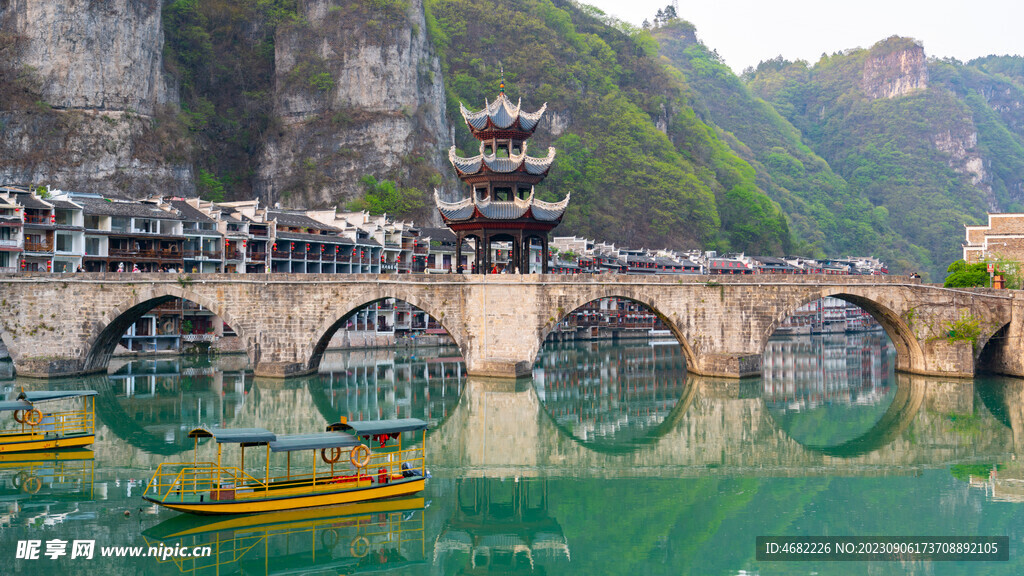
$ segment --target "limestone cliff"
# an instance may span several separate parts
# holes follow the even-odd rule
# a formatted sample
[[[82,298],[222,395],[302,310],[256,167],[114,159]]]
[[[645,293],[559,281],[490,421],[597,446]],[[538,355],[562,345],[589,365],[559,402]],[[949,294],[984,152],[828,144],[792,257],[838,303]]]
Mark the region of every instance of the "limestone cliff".
[[[63,188],[109,192],[113,188],[140,194],[159,190],[186,194],[193,189],[189,165],[169,157],[154,131],[154,118],[163,108],[176,102],[176,89],[165,80],[161,53],[163,45],[160,4],[157,0],[70,0],[66,2],[37,2],[26,0],[0,0],[0,34],[3,51],[0,55],[0,84],[4,85],[0,106],[0,181],[20,183],[52,183]]]
[[[360,193],[359,179],[365,175],[402,180],[425,188],[430,181],[437,182],[437,172],[447,172],[440,153],[448,147],[444,88],[439,61],[429,45],[421,0],[412,0],[405,9],[395,4],[380,9],[363,2],[341,2],[337,0],[306,0],[300,3],[301,23],[279,27],[275,44],[275,112],[281,128],[267,137],[254,187],[262,198],[294,206],[323,206],[353,198]]]
[[[922,45],[905,38],[893,37],[874,45],[864,60],[861,82],[862,91],[871,98],[893,98],[907,94],[915,90],[924,89],[928,87],[928,73],[925,53]]]

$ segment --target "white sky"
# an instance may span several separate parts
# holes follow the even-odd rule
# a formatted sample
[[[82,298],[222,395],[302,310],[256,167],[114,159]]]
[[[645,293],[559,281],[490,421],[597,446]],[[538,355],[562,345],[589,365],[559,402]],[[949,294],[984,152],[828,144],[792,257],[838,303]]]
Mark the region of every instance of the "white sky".
[[[958,58],[963,61],[991,54],[1009,54],[1024,55],[1024,0],[858,0],[843,2],[824,0],[705,0],[698,2],[679,0],[679,16],[696,26],[698,38],[711,49],[716,49],[735,73],[781,54],[788,60],[804,59],[814,64],[823,52],[831,53],[857,47],[867,48],[876,42],[893,35],[910,37],[922,42],[927,56]],[[670,0],[580,0],[620,19],[639,25],[646,18],[652,20],[657,10],[669,4]]]

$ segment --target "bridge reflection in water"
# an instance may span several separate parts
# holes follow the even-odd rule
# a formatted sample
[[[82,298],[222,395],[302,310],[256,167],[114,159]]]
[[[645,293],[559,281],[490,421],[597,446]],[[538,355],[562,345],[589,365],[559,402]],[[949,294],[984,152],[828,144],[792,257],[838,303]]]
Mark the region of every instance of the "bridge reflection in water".
[[[73,495],[56,497],[55,490],[73,485],[50,480],[59,463],[45,463],[38,493],[22,491],[17,472],[0,475],[17,503],[6,508],[7,539],[33,538],[34,525],[58,525],[60,538],[104,538],[111,545],[146,545],[142,533],[174,516],[141,506],[141,485],[157,464],[192,451],[183,434],[193,425],[261,426],[286,434],[320,429],[343,415],[374,418],[417,417],[431,421],[427,445],[434,477],[423,495],[425,509],[397,517],[368,515],[383,531],[372,535],[338,516],[299,525],[288,519],[226,531],[215,526],[179,536],[212,538],[219,550],[216,563],[198,573],[270,573],[291,568],[402,570],[411,561],[410,573],[658,572],[657,566],[702,566],[690,573],[733,573],[754,568],[752,548],[727,542],[799,526],[803,529],[896,532],[897,526],[953,533],[963,521],[984,533],[984,522],[994,522],[1013,537],[1024,537],[1018,509],[992,509],[989,503],[1024,502],[1024,471],[1017,462],[1024,437],[1024,382],[1011,379],[956,380],[892,374],[892,357],[882,336],[868,334],[839,340],[788,339],[773,341],[766,353],[766,377],[741,381],[688,376],[677,346],[599,341],[547,347],[534,369],[534,378],[515,382],[467,378],[454,350],[368,351],[327,356],[321,374],[290,381],[256,379],[229,356],[212,365],[182,359],[124,364],[111,375],[52,382],[14,380],[8,388],[94,388],[99,390],[95,472],[76,484]],[[142,560],[96,560],[89,568],[115,574],[186,572],[205,565]],[[395,554],[387,521],[418,520],[420,533]]]

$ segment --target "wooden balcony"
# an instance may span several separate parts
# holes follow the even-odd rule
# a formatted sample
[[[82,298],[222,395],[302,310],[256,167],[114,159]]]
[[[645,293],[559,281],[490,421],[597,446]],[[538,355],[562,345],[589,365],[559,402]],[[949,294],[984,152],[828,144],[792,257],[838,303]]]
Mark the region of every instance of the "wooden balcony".
[[[24,218],[25,223],[36,224],[45,224],[50,225],[54,224],[54,218],[49,215],[26,214]]]
[[[267,257],[267,252],[249,252],[247,256],[250,261],[265,261]]]
[[[53,252],[53,242],[32,242],[26,241],[24,244],[24,250],[27,252]]]

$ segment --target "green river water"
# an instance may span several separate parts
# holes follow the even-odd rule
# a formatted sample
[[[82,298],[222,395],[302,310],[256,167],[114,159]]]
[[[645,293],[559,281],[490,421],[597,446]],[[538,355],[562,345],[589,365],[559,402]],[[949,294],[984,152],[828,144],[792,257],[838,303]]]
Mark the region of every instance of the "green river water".
[[[0,385],[9,399],[21,389],[97,389],[97,435],[92,450],[63,460],[0,463],[0,574],[589,574],[1024,574],[1024,467],[1017,460],[1024,423],[1024,381],[1006,378],[944,379],[896,374],[893,348],[882,333],[774,338],[765,353],[762,378],[735,381],[689,376],[675,342],[605,341],[550,344],[541,352],[532,378],[513,382],[466,378],[456,349],[371,350],[328,354],[319,375],[284,382],[254,379],[241,357],[115,362],[110,375],[46,382],[14,378],[0,363]],[[429,421],[426,449],[431,477],[423,494],[368,509],[322,509],[288,518],[195,518],[157,509],[139,498],[151,473],[161,462],[192,459],[192,442],[185,436],[193,426],[263,427],[279,433],[316,432],[343,416],[355,419],[414,417]],[[839,561],[757,561],[755,543],[757,536],[1008,536],[1010,552],[1006,562]],[[103,557],[101,547],[152,547],[211,546],[210,558]],[[74,540],[95,541],[94,558],[69,558]],[[19,542],[40,541],[39,559],[17,559]],[[46,557],[47,541],[68,541],[67,555]]]

